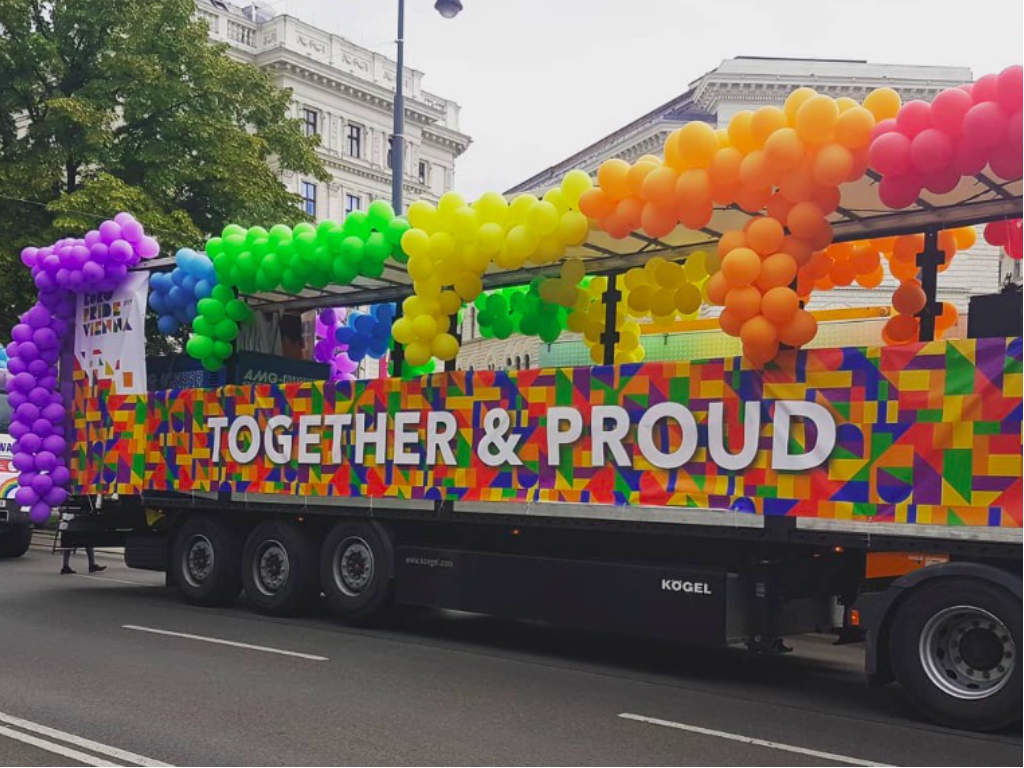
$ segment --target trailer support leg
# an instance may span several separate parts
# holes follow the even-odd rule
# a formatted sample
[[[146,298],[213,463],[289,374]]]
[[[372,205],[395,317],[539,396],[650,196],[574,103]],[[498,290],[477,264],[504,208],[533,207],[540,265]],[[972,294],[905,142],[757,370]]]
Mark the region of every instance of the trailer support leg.
[[[917,264],[921,270],[921,285],[926,297],[925,305],[917,315],[920,319],[920,328],[919,337],[921,341],[930,341],[935,339],[935,318],[942,312],[942,305],[937,300],[937,282],[938,266],[944,262],[945,254],[937,245],[938,229],[926,229],[924,250],[917,255]]]
[[[616,328],[616,318],[618,301],[623,296],[618,287],[619,272],[613,272],[607,276],[608,284],[603,296],[603,301],[605,309],[605,328],[600,339],[603,345],[603,365],[614,365],[615,346],[620,338]]]

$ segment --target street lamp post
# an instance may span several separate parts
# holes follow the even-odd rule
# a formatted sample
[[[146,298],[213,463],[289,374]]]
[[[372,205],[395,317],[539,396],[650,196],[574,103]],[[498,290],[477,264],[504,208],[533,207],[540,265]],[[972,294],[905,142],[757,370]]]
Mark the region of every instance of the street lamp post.
[[[403,94],[404,78],[404,10],[405,0],[398,0],[397,31],[396,45],[397,49],[397,60],[393,123],[393,132],[391,145],[392,187],[392,206],[396,214],[400,215],[403,211],[403,193],[402,189],[404,157],[404,98]],[[460,0],[436,0],[435,8],[442,17],[449,19],[457,15],[463,8]]]

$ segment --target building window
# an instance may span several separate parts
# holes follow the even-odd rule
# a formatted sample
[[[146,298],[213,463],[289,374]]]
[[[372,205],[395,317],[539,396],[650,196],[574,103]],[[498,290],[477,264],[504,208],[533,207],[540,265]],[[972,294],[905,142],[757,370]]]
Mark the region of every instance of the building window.
[[[524,369],[529,369],[530,367],[530,359],[528,353],[524,358],[524,366],[523,364]]]
[[[521,360],[520,356],[517,355],[515,358],[515,369],[520,371],[521,367]]]
[[[346,215],[350,214],[354,211],[361,210],[361,205],[362,201],[360,196],[351,194],[346,194],[345,211]]]
[[[302,207],[305,212],[312,217],[316,217],[317,213],[317,187],[315,183],[307,182],[303,181],[301,185],[301,191]]]
[[[418,166],[418,180],[421,185],[426,184],[427,176],[427,164],[423,161],[419,161]]]
[[[349,124],[347,130],[348,154],[353,157],[361,158],[361,127],[353,124]]]
[[[303,112],[304,130],[306,136],[313,136],[318,134],[318,114],[316,110],[305,108],[301,111]]]
[[[394,136],[390,136],[388,139],[388,146],[386,160],[386,164],[389,169],[393,167]]]

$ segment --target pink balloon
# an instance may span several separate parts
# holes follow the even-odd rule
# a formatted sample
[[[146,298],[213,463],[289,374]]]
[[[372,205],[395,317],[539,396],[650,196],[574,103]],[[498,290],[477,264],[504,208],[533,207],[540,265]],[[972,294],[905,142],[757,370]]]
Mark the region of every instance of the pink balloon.
[[[869,160],[870,166],[883,175],[901,175],[908,172],[911,164],[910,155],[911,140],[899,132],[893,131],[881,135],[871,143],[869,150]]]
[[[994,175],[1004,180],[1020,179],[1024,173],[1022,166],[1024,162],[1024,154],[1021,143],[1010,144],[1004,142],[992,150],[989,159],[989,167]]]
[[[971,93],[974,104],[978,104],[987,101],[996,101],[998,94],[998,76],[994,74],[987,74],[976,81],[973,85]]]
[[[883,134],[898,130],[895,118],[887,118],[875,124],[874,128],[872,129],[871,138],[872,141]]]
[[[883,204],[892,209],[900,209],[905,208],[913,204],[919,196],[921,191],[921,183],[919,178],[911,175],[905,175],[899,176],[887,175],[880,181],[878,190],[879,198]]]
[[[988,149],[997,145],[1002,139],[1006,131],[1007,118],[995,102],[984,102],[975,104],[965,115],[962,123],[963,140],[977,147]]]
[[[963,176],[973,176],[981,172],[988,160],[988,151],[983,147],[979,147],[974,144],[961,139],[957,146],[954,161],[954,165],[959,173]]]
[[[1024,141],[1024,117],[1019,109],[1008,118],[1004,142],[1020,146]]]
[[[905,103],[898,113],[896,119],[898,129],[909,138],[913,138],[922,131],[931,126],[931,108],[929,104],[921,100],[915,100]]]
[[[914,167],[917,171],[923,174],[936,172],[950,165],[954,156],[954,146],[948,135],[937,128],[927,128],[916,135],[911,142],[911,160]]]
[[[1006,113],[1020,112],[1024,103],[1024,71],[1020,65],[1014,65],[1006,68],[997,76],[997,99]]]
[[[959,135],[963,118],[973,103],[969,94],[959,88],[951,88],[942,91],[936,96],[931,105],[931,112],[932,122],[935,127],[952,136]]]

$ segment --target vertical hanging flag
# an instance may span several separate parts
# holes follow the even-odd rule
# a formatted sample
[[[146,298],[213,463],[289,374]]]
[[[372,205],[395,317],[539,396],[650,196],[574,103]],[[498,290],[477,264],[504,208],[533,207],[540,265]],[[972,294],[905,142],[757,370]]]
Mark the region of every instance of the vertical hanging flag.
[[[106,379],[112,382],[113,390],[119,394],[144,394],[147,388],[145,361],[145,338],[144,323],[148,290],[148,273],[135,272],[129,274],[117,289],[111,292],[78,294],[75,319],[75,361],[92,381]]]

